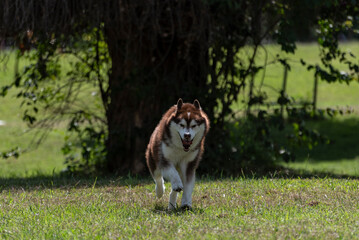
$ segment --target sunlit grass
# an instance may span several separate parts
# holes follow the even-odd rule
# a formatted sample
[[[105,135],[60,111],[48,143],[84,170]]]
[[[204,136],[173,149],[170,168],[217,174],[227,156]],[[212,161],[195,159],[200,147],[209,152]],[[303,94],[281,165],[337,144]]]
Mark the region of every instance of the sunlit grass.
[[[302,44],[297,44],[297,49],[294,55],[280,52],[280,47],[276,45],[264,45],[264,48],[259,48],[256,63],[259,67],[266,65],[265,70],[261,70],[256,76],[255,81],[255,91],[260,90],[266,92],[269,100],[275,102],[278,97],[283,84],[284,68],[280,63],[272,63],[278,53],[281,58],[287,59],[289,64],[291,65],[291,69],[288,73],[288,78],[287,82],[286,93],[296,101],[299,102],[301,101],[312,102],[313,98],[314,80],[314,71],[307,71],[308,64],[315,65],[321,65],[319,57],[320,50],[318,45],[314,43]],[[353,81],[348,85],[344,83],[329,83],[320,80],[318,87],[318,107],[334,107],[359,106],[359,81]],[[359,57],[359,42],[346,42],[340,44],[342,51],[350,52]],[[344,71],[347,70],[344,65],[336,61],[333,65]],[[249,48],[242,52],[243,57],[250,56],[252,50]],[[234,105],[235,108],[242,108],[243,104],[239,103]],[[302,59],[307,62],[304,67],[300,61]],[[358,60],[352,58],[350,59],[358,64]],[[265,77],[262,86],[262,81],[263,73]],[[244,99],[248,100],[248,96],[244,96]]]
[[[323,161],[313,160],[309,154],[308,158],[303,160],[292,163],[286,163],[282,165],[295,170],[300,174],[311,174],[315,175],[319,172],[322,176],[322,173],[334,174],[340,176],[359,176],[359,157],[355,157],[354,159],[343,159],[332,161]]]
[[[28,183],[8,180],[1,185],[0,202],[2,210],[0,214],[0,238],[32,239],[179,239],[325,239],[350,239],[358,237],[359,197],[358,183],[354,180],[320,179],[254,179],[240,178],[219,180],[204,179],[198,182],[194,190],[193,211],[166,211],[167,197],[156,199],[153,183],[147,180],[89,179],[77,179],[69,180],[63,179],[34,180]]]

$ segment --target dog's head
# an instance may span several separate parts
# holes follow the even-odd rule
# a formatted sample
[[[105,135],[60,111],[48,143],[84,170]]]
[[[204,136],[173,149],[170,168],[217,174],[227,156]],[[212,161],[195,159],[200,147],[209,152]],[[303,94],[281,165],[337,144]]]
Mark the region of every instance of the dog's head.
[[[201,108],[199,101],[195,100],[193,104],[187,103],[183,103],[182,99],[180,98],[177,103],[175,112],[172,118],[169,126],[174,143],[178,146],[182,146],[184,151],[188,152],[191,149],[196,148],[203,138],[207,132],[209,128],[209,123],[208,118]]]

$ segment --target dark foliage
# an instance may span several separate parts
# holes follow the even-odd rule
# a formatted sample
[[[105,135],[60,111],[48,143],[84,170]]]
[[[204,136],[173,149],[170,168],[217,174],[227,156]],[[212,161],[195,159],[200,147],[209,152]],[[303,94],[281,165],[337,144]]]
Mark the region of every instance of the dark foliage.
[[[266,64],[256,62],[258,50],[267,41],[276,41],[286,53],[295,53],[296,47],[295,42],[308,34],[317,38],[321,49],[321,65],[308,65],[308,71],[314,70],[313,76],[329,82],[340,81],[348,83],[358,76],[359,68],[353,56],[348,56],[338,49],[338,40],[341,35],[353,36],[358,25],[358,1],[269,1],[263,0],[247,1],[243,0],[171,1],[124,1],[16,0],[0,2],[0,36],[16,40],[20,57],[26,56],[31,63],[23,72],[19,72],[12,85],[3,87],[1,95],[5,95],[13,87],[21,88],[18,97],[22,97],[26,106],[23,119],[33,126],[49,127],[59,122],[67,121],[69,135],[63,148],[70,171],[82,171],[88,173],[95,170],[116,172],[122,174],[144,172],[144,151],[151,132],[164,111],[180,97],[188,101],[198,98],[213,123],[207,143],[207,151],[200,172],[223,172],[227,174],[239,174],[241,169],[266,169],[274,166],[277,159],[294,160],[293,145],[304,144],[310,147],[327,140],[320,134],[305,127],[306,119],[336,112],[332,110],[322,111],[316,109],[315,104],[299,106],[282,90],[275,105],[268,103],[265,92],[253,88],[253,80],[256,75],[265,71]],[[233,112],[232,105],[238,101],[238,94],[249,92],[243,113]],[[61,71],[60,62],[61,55],[68,55],[71,60],[69,71]],[[348,65],[348,72],[344,73],[335,68],[331,63],[335,58]],[[282,64],[286,71],[290,70],[290,64],[284,58],[275,60]],[[246,46],[251,48],[249,55],[241,55],[240,51]],[[84,95],[92,93],[94,105],[90,105]],[[301,63],[306,66],[305,58]]]

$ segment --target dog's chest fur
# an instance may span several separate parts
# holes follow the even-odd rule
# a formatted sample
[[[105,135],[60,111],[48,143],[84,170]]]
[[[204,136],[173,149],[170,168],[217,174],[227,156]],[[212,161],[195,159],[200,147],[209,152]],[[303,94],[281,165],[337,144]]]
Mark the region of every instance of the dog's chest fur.
[[[183,148],[179,148],[175,146],[172,144],[167,145],[166,143],[162,142],[161,145],[161,151],[163,155],[163,156],[166,160],[171,162],[176,165],[180,163],[181,162],[190,162],[194,160],[198,154],[199,150],[198,149],[187,152],[183,151]]]

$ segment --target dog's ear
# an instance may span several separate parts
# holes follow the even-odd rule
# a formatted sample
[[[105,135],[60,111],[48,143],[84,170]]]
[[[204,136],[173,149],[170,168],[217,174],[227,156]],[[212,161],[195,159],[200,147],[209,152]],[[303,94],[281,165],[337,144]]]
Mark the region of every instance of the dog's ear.
[[[193,104],[197,109],[201,109],[201,107],[199,101],[196,99],[195,99]]]
[[[180,97],[177,102],[177,110],[178,112],[181,108],[183,104],[183,101]]]

